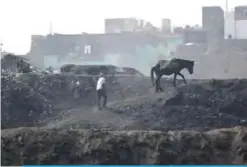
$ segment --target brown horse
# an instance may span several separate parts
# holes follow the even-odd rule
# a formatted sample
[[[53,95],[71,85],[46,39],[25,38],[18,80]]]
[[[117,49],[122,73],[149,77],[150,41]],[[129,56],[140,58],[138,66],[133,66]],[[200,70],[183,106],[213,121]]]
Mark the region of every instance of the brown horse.
[[[187,60],[181,59],[175,59],[177,58],[170,60],[160,60],[155,66],[151,68],[151,80],[154,86],[155,84],[156,86],[156,92],[160,91],[164,91],[163,90],[160,85],[160,80],[163,75],[167,75],[168,76],[174,74],[173,84],[176,88],[176,79],[177,75],[181,76],[185,84],[186,84],[186,81],[183,74],[181,74],[181,72],[185,67],[191,75],[192,74],[193,74],[194,61]],[[156,81],[154,84],[154,72],[156,75]]]

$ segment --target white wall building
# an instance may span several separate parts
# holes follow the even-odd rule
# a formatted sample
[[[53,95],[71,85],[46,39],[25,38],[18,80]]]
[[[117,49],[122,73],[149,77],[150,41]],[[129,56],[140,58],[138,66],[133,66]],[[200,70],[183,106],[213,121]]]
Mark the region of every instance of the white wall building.
[[[239,6],[235,7],[235,35],[237,39],[247,39],[247,5],[245,6]]]
[[[224,31],[225,35],[224,33],[224,36],[226,40],[229,36],[230,34],[232,38],[235,38],[235,24],[234,11],[229,11],[231,12],[225,12],[225,16]]]
[[[225,15],[225,21],[224,25],[225,33],[225,39],[226,39],[231,35],[233,39],[247,39],[247,6],[237,6],[234,11],[226,12]]]
[[[235,38],[238,39],[247,39],[247,20],[236,20],[235,25],[236,29],[235,27],[236,32],[235,33]]]

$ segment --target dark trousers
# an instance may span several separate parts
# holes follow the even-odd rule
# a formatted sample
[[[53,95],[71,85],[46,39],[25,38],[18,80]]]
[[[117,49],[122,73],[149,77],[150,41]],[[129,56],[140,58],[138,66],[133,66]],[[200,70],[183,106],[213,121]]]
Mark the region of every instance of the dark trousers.
[[[101,108],[102,107],[101,104],[101,98],[103,98],[103,106],[104,108],[106,106],[107,102],[107,98],[106,91],[104,89],[101,89],[97,90],[97,98],[98,108]]]

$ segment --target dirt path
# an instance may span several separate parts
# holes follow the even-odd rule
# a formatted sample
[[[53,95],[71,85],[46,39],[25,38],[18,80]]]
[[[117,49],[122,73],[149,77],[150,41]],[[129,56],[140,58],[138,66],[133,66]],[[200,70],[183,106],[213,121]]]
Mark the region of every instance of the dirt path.
[[[114,129],[114,130],[119,129],[119,130],[128,128],[126,127],[131,127],[135,126],[135,122],[130,115],[125,114],[124,112],[121,113],[117,112],[113,112],[122,108],[131,107],[137,107],[144,104],[156,102],[160,102],[162,106],[165,100],[174,95],[175,90],[167,89],[167,91],[163,93],[150,93],[150,91],[145,95],[142,96],[128,97],[124,99],[114,101],[110,101],[107,108],[102,110],[98,110],[96,106],[80,108],[73,108],[63,112],[64,114],[60,116],[56,119],[50,120],[45,126],[45,128],[87,128],[92,127],[109,130]]]
[[[44,127],[49,128],[62,128],[66,127],[75,128],[86,128],[91,126],[96,127],[109,128],[113,126],[115,127],[115,128],[119,126],[124,128],[124,124],[131,124],[131,120],[128,120],[128,118],[118,114],[112,112],[107,110],[103,110],[99,111],[96,107],[93,107],[89,108],[76,108],[72,109],[62,118],[60,118],[56,120],[51,121]],[[113,125],[118,125],[116,126]]]

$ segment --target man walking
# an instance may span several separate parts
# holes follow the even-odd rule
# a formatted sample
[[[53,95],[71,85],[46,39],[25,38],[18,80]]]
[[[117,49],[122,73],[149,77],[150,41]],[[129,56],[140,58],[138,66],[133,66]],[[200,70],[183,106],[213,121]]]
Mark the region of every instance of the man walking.
[[[106,88],[105,87],[106,80],[103,73],[100,73],[100,76],[97,82],[96,88],[97,92],[97,98],[98,108],[101,109],[102,109],[101,102],[101,98],[103,98],[103,107],[105,107],[107,102]]]

